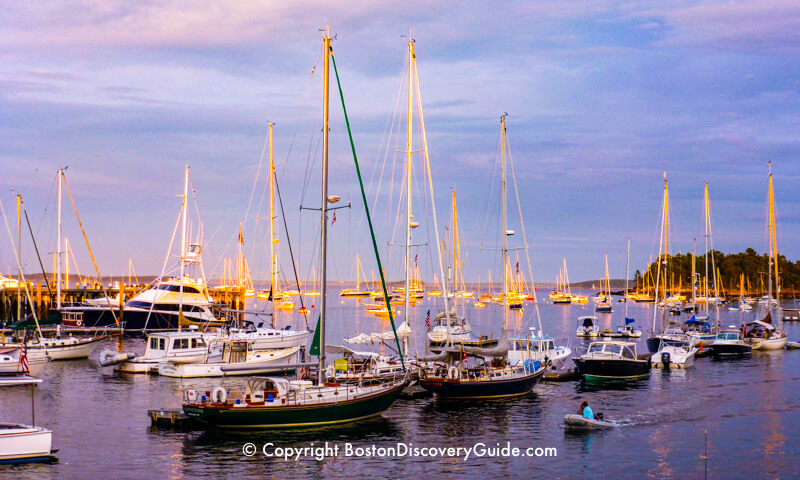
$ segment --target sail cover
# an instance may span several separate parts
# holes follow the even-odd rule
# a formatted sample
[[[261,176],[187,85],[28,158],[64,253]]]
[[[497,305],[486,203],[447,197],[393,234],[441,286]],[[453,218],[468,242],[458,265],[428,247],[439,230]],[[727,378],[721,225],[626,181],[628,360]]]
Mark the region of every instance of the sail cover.
[[[347,343],[365,343],[369,342],[372,343],[390,340],[394,340],[394,333],[390,331],[386,332],[374,332],[370,334],[362,333],[353,337],[343,339]],[[397,338],[402,341],[410,335],[411,330],[406,321],[404,322],[397,328]]]

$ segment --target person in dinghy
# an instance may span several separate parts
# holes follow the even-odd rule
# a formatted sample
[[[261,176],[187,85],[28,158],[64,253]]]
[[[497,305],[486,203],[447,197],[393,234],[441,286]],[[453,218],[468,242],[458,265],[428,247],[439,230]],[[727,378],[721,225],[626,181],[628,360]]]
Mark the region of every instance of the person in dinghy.
[[[591,419],[603,420],[603,414],[599,411],[596,415],[589,405],[587,401],[583,401],[579,409],[578,414],[583,416],[584,418]]]

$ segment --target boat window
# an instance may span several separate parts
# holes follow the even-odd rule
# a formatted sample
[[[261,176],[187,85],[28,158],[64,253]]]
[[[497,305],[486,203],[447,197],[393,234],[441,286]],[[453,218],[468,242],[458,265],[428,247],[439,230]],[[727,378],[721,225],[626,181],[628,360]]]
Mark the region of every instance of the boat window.
[[[603,351],[603,344],[591,344],[588,353],[599,353]]]
[[[158,349],[161,350],[165,350],[166,348],[166,339],[162,338],[160,339],[159,340],[159,345]]]
[[[150,348],[156,350],[158,350],[158,346],[159,344],[158,340],[160,339],[154,337],[150,339]]]
[[[555,349],[553,341],[547,341],[545,344],[545,349],[548,350],[553,350]]]
[[[164,290],[172,292],[180,292],[180,285],[176,285],[162,284],[157,287],[158,290]],[[183,293],[193,293],[197,294],[201,292],[197,288],[187,285],[183,285]]]
[[[623,357],[633,359],[635,359],[635,356],[629,347],[624,347],[622,351],[622,353]]]
[[[607,344],[605,349],[605,353],[606,352],[617,354],[620,354],[622,349],[623,348],[619,345],[611,344]]]
[[[192,344],[192,348],[200,348],[205,347],[205,344],[202,338],[193,338],[191,344]]]
[[[173,349],[188,349],[189,347],[189,339],[187,338],[184,338],[180,339],[175,339],[173,343]]]

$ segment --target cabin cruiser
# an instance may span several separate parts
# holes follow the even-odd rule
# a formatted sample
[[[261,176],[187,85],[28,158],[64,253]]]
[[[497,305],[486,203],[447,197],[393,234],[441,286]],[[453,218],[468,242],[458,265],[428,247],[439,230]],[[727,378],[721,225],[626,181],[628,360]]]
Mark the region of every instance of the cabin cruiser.
[[[261,351],[255,351],[251,342],[243,340],[213,340],[209,344],[205,358],[199,362],[185,363],[171,360],[158,365],[158,373],[163,376],[181,378],[212,377],[283,372],[294,371],[304,359],[304,348],[301,352],[300,347],[294,347]]]
[[[686,335],[682,328],[674,321],[670,321],[665,331],[662,333],[656,335],[652,335],[647,340],[647,347],[649,352],[654,353],[656,352],[661,348],[662,344],[674,344],[678,345],[684,342]]]
[[[196,325],[203,328],[221,326],[222,322],[212,312],[213,301],[206,293],[206,286],[202,283],[186,276],[182,279],[175,278],[159,281],[136,295],[125,303],[122,316],[125,330],[176,330],[181,326]],[[63,307],[61,311],[80,313],[80,326],[93,327],[114,326],[117,322],[115,315],[116,309],[105,306],[95,306],[82,304]],[[64,325],[71,324],[65,319]]]
[[[146,345],[144,354],[140,356],[136,353],[122,353],[111,351],[103,351],[100,356],[101,366],[114,366],[114,370],[126,373],[150,373],[157,374],[159,365],[168,362],[172,362],[177,364],[202,362],[206,358],[208,346],[203,334],[195,329],[189,331],[177,332],[161,332],[149,334]]]
[[[544,379],[557,379],[573,373],[571,368],[566,361],[573,352],[568,346],[555,346],[554,338],[535,333],[533,328],[530,328],[530,336],[524,337],[509,337],[508,360],[511,365],[522,365],[525,361],[530,359],[538,361],[543,364],[550,362],[544,374]]]
[[[470,340],[470,336],[471,330],[469,324],[464,318],[456,316],[454,312],[448,315],[441,311],[433,320],[431,329],[427,334],[430,345],[435,346],[440,346]]]
[[[674,340],[667,342],[663,342],[657,352],[652,355],[651,362],[653,368],[674,369],[690,368],[693,364],[698,348],[692,345],[691,338],[685,334],[682,343],[678,343]]]
[[[580,316],[578,320],[577,337],[597,337],[600,332],[597,326],[597,316]]]
[[[32,425],[13,423],[0,423],[0,464],[13,464],[48,461],[52,459],[52,431],[42,427],[35,426],[35,411],[34,407],[35,397],[35,388],[31,388],[31,398]],[[28,376],[0,376],[0,387],[23,386],[35,386],[43,380]]]
[[[711,346],[715,359],[729,358],[739,358],[752,355],[752,346],[745,342],[741,332],[732,325],[718,333],[716,338]]]
[[[632,342],[612,340],[591,342],[588,352],[578,358],[573,358],[580,374],[588,381],[625,380],[641,379],[649,376],[651,367],[649,359],[639,359],[637,355],[636,343]]]

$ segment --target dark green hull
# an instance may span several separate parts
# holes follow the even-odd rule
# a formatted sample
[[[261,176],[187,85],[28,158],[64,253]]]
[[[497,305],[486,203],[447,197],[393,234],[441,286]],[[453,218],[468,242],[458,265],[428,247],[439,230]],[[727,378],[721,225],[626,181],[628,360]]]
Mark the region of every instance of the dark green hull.
[[[378,415],[387,410],[398,397],[406,384],[403,382],[390,389],[381,392],[351,400],[345,400],[332,404],[312,405],[248,406],[242,407],[220,404],[184,404],[184,413],[188,416],[214,427],[232,429],[263,429],[304,428],[350,422]]]

